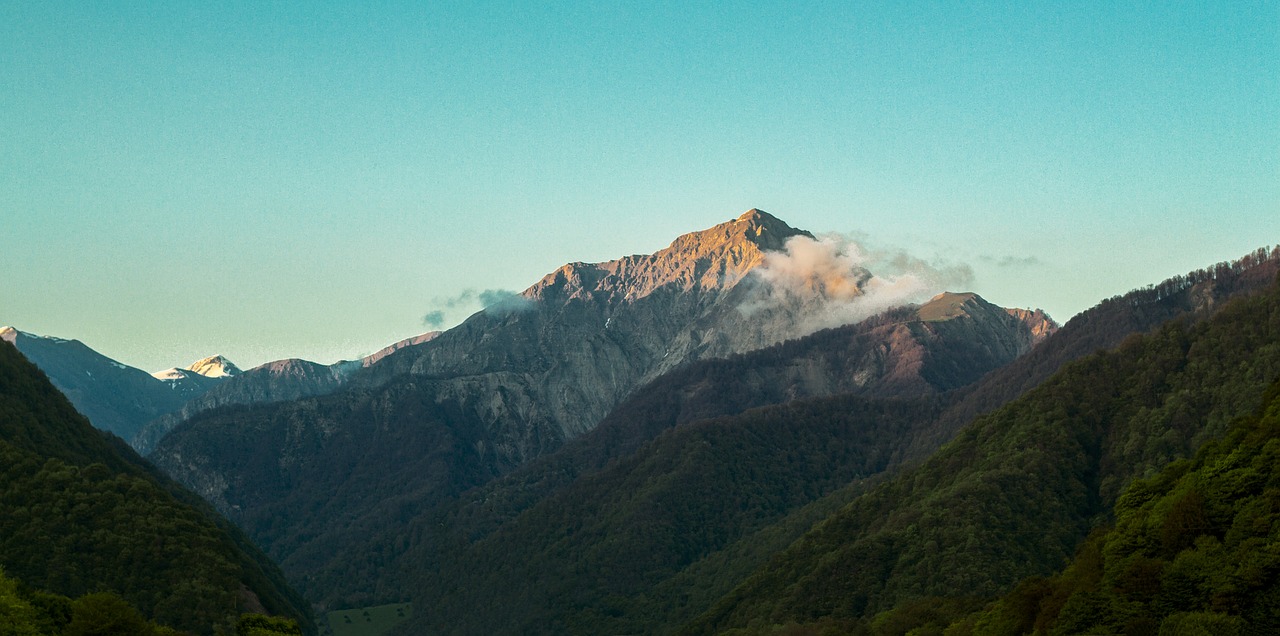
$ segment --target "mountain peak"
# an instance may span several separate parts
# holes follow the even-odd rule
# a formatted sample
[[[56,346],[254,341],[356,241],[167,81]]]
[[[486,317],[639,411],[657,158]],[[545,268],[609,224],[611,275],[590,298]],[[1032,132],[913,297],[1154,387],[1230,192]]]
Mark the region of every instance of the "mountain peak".
[[[7,326],[0,328],[0,339],[13,343],[15,342],[17,335],[21,332],[10,326]]]
[[[969,314],[968,310],[980,305],[987,305],[986,301],[971,292],[958,293],[954,292],[941,292],[919,307],[917,314],[921,320],[928,322],[943,321]]]
[[[186,369],[207,377],[226,377],[238,375],[242,372],[238,367],[221,355],[217,355],[202,359],[186,367]]]
[[[695,234],[702,235],[714,232],[722,234],[732,240],[746,240],[755,244],[764,250],[780,251],[784,248],[786,240],[794,236],[800,235],[814,238],[809,232],[790,227],[787,223],[768,213],[757,208],[752,208],[732,221]]]
[[[794,232],[795,230],[789,227],[786,223],[774,216],[764,211],[757,208],[751,208],[735,219],[735,222],[746,222],[761,226],[781,227]]]
[[[765,251],[782,251],[787,240],[795,236],[814,237],[809,232],[793,228],[770,214],[753,208],[737,218],[707,229],[678,236],[667,248],[649,255],[636,255],[601,263],[571,263],[550,274],[523,294],[526,298],[541,299],[558,296],[566,298],[598,296],[620,300],[635,300],[646,296],[659,288],[670,286],[686,291],[697,289],[726,289],[732,287],[751,270],[762,263]]]

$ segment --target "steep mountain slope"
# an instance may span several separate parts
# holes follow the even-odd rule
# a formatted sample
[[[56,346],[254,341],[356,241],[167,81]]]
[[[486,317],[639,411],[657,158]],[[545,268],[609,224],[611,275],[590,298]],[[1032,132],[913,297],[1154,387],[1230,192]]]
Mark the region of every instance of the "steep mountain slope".
[[[758,303],[768,288],[759,278],[747,275],[764,264],[767,252],[783,250],[789,238],[812,236],[758,210],[751,210],[734,220],[677,238],[670,246],[655,253],[595,264],[573,263],[560,268],[519,295],[475,315],[432,341],[397,351],[359,373],[352,381],[363,386],[375,386],[403,373],[454,380],[449,391],[479,402],[477,392],[506,397],[489,401],[477,415],[493,433],[502,462],[513,466],[525,462],[594,427],[614,405],[641,384],[690,361],[751,350],[792,337],[806,303],[823,299],[821,288],[788,302]],[[753,302],[762,306],[748,313],[744,308]],[[866,272],[847,272],[855,280]]]
[[[1203,446],[1193,461],[1174,462],[1154,477],[1134,482],[1114,505],[1115,526],[1091,536],[1064,572],[1049,579],[1029,578],[984,611],[956,622],[955,636],[978,633],[1010,636],[1027,633],[1198,633],[1227,634],[1280,633],[1280,503],[1280,386],[1278,382],[1269,389],[1258,412],[1233,424],[1225,437]]]
[[[186,385],[179,390],[141,370],[120,363],[100,354],[77,340],[36,336],[8,327],[0,329],[0,338],[12,344],[47,375],[53,383],[94,426],[111,432],[126,440],[131,438],[146,422],[158,416],[178,409],[191,395],[208,385],[199,382]]]
[[[403,594],[390,566],[405,549],[403,526],[438,501],[511,470],[487,422],[480,416],[493,400],[528,399],[517,393],[466,386],[455,379],[406,374],[375,389],[353,389],[312,400],[199,414],[164,440],[151,458],[216,504],[273,554],[311,597],[341,605],[394,599]],[[691,393],[691,404],[713,400],[735,409],[839,391],[915,395],[936,393],[969,382],[1026,351],[1034,340],[1033,327],[973,295],[947,295],[926,306],[943,312],[932,320],[917,319],[914,309],[901,310],[861,325],[828,331],[739,357],[737,363],[710,361],[694,367],[749,369],[753,381],[734,393]],[[658,383],[647,394],[664,395]],[[489,376],[464,380],[480,383]]]
[[[878,473],[894,462],[893,449],[912,427],[936,417],[936,401],[870,402],[853,395],[928,396],[970,382],[1030,348],[1032,329],[1003,310],[969,294],[941,296],[919,311],[935,320],[920,320],[913,308],[898,309],[874,319],[728,359],[704,361],[658,378],[619,406],[596,429],[552,454],[413,521],[412,548],[401,567],[421,600],[435,609],[418,630],[507,628],[527,632],[575,623],[587,631],[629,631],[635,622],[583,624],[584,616],[599,610],[607,587],[582,580],[608,580],[614,596],[643,589],[660,606],[659,593],[652,585],[845,480]],[[850,394],[839,400],[767,411],[662,434],[677,423],[835,392]],[[474,617],[467,608],[487,605],[493,598],[504,598],[504,610]],[[681,454],[685,446],[719,448],[696,460]],[[688,496],[693,482],[714,490],[705,501]],[[581,586],[569,601],[556,581]],[[593,530],[564,535],[565,524]],[[539,564],[516,571],[502,563]]]
[[[735,416],[704,420],[666,431],[631,455],[583,475],[491,530],[481,523],[489,507],[504,504],[477,493],[466,496],[469,507],[416,525],[415,544],[435,554],[430,560],[413,553],[402,566],[411,570],[416,603],[428,603],[432,611],[416,617],[409,632],[474,634],[503,632],[528,634],[661,633],[675,627],[664,623],[704,587],[720,585],[704,579],[691,586],[674,587],[669,583],[743,537],[750,536],[845,483],[879,474],[890,466],[896,440],[936,416],[937,401],[925,399],[874,400],[844,396],[749,411]],[[433,523],[453,522],[448,534],[431,533]]]
[[[1133,479],[1149,475],[1223,432],[1232,419],[1256,409],[1263,389],[1280,376],[1280,286],[1279,282],[1260,295],[1236,298],[1200,324],[1173,321],[1148,336],[1128,338],[1117,351],[1092,356],[1069,366],[1016,401],[976,421],[955,440],[921,466],[855,499],[768,562],[691,627],[692,632],[709,633],[730,628],[817,620],[855,621],[914,598],[953,595],[957,589],[980,595],[995,595],[1025,576],[1048,573],[1060,567]]]
[[[229,378],[190,400],[173,412],[147,422],[131,439],[130,444],[146,455],[163,436],[182,422],[199,413],[223,406],[272,403],[331,393],[339,388],[360,363],[342,362],[332,365],[324,365],[300,359],[285,359],[264,364]]]
[[[867,321],[732,358],[700,362],[657,379],[620,405],[595,429],[559,451],[462,497],[460,502],[414,522],[414,548],[402,564],[420,602],[434,608],[412,627],[423,632],[630,633],[672,630],[671,617],[690,601],[690,589],[674,583],[734,542],[751,535],[845,483],[881,473],[892,466],[913,429],[935,421],[944,401],[921,398],[963,386],[1025,352],[1047,324],[1030,325],[971,294],[943,294],[919,309],[905,307]],[[846,394],[839,398],[793,402],[797,397]],[[785,402],[789,406],[743,411],[751,407]],[[697,587],[714,587],[704,579]]]
[[[201,633],[211,633],[216,625],[226,626],[242,611],[268,611],[308,620],[309,612],[303,601],[287,587],[280,572],[240,532],[211,511],[205,503],[164,478],[117,439],[96,431],[32,363],[7,342],[0,343],[0,568],[34,587],[69,596],[110,589],[159,622]]]
[[[815,365],[810,355],[859,350],[851,342],[894,325],[904,311],[776,347],[727,359],[701,362],[662,377],[633,394],[595,429],[567,446],[422,517],[413,527],[415,548],[405,560],[419,602],[435,607],[434,617],[420,617],[413,629],[479,633],[508,622],[534,632],[554,624],[576,632],[664,633],[691,619],[807,529],[866,490],[865,476],[909,460],[924,440],[936,438],[934,429],[990,403],[1008,384],[1080,356],[1082,342],[1119,343],[1131,329],[1149,330],[1154,316],[1175,316],[1192,323],[1210,315],[1181,303],[1189,285],[1220,303],[1229,296],[1254,294],[1275,276],[1278,253],[1248,256],[1237,263],[1172,279],[1150,289],[1177,290],[1158,295],[1144,289],[1103,303],[1072,321],[1028,354],[986,376],[974,388],[951,393],[881,437],[869,432],[887,424],[870,419],[838,436],[825,426],[860,412],[843,398],[813,401],[723,420],[701,421],[805,394],[802,369]],[[758,458],[771,450],[752,446],[802,421],[811,433],[787,447],[788,458],[820,457],[856,437],[858,450],[881,462],[829,495],[828,473],[793,471]],[[755,507],[751,523],[741,523],[738,500],[774,489],[792,493],[787,503],[763,514]],[[926,317],[954,314],[966,296],[945,294],[919,310]],[[673,537],[696,554],[684,561],[665,559],[661,537]],[[655,538],[633,537],[656,558],[627,559],[630,534],[641,526]],[[847,379],[840,391],[857,390],[848,379],[856,376],[856,366],[847,366],[827,376]],[[773,427],[763,436],[752,427],[758,418],[768,418]],[[678,513],[690,506],[702,510],[694,522]],[[512,570],[512,563],[539,563],[538,568]],[[954,351],[954,359],[972,359],[972,352]],[[1036,321],[1028,332],[1044,331],[1048,324]],[[888,387],[871,384],[868,397]],[[783,513],[787,516],[771,524],[765,519]],[[1014,310],[1009,313],[1026,318],[1034,313]],[[566,527],[593,529],[565,534]],[[921,375],[930,376],[928,356]],[[608,596],[591,591],[609,588]],[[862,352],[846,359],[863,360]]]
[[[1267,289],[1280,273],[1280,248],[1261,248],[1234,261],[1220,263],[1208,268],[1169,278],[1156,284],[1108,299],[1074,317],[1051,338],[1014,364],[997,371],[946,413],[941,421],[913,444],[908,454],[915,460],[923,459],[979,414],[993,410],[1042,382],[1068,362],[1101,350],[1114,348],[1131,334],[1148,332],[1171,320],[1190,322],[1207,318],[1221,305],[1235,298]]]
[[[191,396],[180,409],[148,422],[130,440],[131,445],[144,455],[149,453],[161,438],[180,423],[203,411],[226,406],[279,402],[329,394],[345,384],[358,369],[372,365],[397,350],[429,341],[441,333],[433,331],[397,342],[357,361],[342,361],[329,365],[293,358],[269,362],[244,372],[238,370],[225,374],[226,382],[218,382],[206,391]],[[182,370],[175,369],[165,373],[183,374]]]
[[[466,497],[486,499],[483,525],[496,525],[520,512],[527,505],[584,475],[626,457],[668,429],[696,421],[737,414],[749,409],[785,403],[800,399],[842,394],[869,397],[917,397],[949,392],[969,384],[1025,354],[1040,338],[1039,333],[1052,333],[1055,325],[1042,315],[1028,325],[1015,317],[1027,317],[1016,310],[1003,310],[971,294],[942,294],[921,308],[901,307],[864,321],[748,353],[702,361],[664,375],[642,387],[612,411],[598,427],[557,452],[541,458]],[[473,532],[456,526],[457,519],[448,521],[451,531]]]

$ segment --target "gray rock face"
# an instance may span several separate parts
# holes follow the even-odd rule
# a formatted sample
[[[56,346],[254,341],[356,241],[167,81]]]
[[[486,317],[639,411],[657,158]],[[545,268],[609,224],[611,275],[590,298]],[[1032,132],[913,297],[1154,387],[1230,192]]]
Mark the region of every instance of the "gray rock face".
[[[131,445],[144,455],[150,453],[158,442],[172,429],[201,412],[225,406],[270,403],[330,394],[345,384],[358,369],[370,366],[394,352],[406,347],[427,342],[441,333],[433,331],[397,342],[359,360],[325,365],[295,358],[273,361],[243,372],[219,356],[197,362],[188,368],[225,370],[225,375],[213,379],[198,375],[190,380],[206,380],[198,392],[189,392],[180,409],[146,422],[130,440]]]
[[[330,393],[338,388],[354,369],[359,367],[359,363],[339,363],[335,365],[324,365],[299,359],[287,359],[268,363],[226,379],[171,412],[146,422],[130,439],[130,444],[142,454],[149,453],[160,439],[179,424],[200,412],[224,406],[285,401]]]
[[[446,396],[470,405],[497,439],[506,464],[519,464],[591,429],[609,410],[638,386],[689,361],[758,349],[785,338],[803,306],[777,304],[749,314],[741,308],[754,299],[760,282],[749,274],[765,261],[766,251],[780,251],[791,237],[812,236],[754,208],[733,221],[677,238],[669,247],[650,255],[637,255],[603,263],[572,263],[559,268],[520,294],[520,301],[484,311],[426,343],[401,349],[357,374],[353,381],[360,386],[376,386],[404,373],[432,377]]]

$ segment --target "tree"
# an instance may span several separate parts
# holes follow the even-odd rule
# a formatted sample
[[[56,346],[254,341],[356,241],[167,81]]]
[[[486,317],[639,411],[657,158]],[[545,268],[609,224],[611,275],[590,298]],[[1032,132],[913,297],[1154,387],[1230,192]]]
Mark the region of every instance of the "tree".
[[[0,569],[0,636],[38,636],[41,632],[36,628],[37,612],[27,601],[18,594],[16,582],[6,577]]]
[[[268,616],[260,614],[244,614],[237,623],[236,630],[237,636],[302,636],[302,632],[296,621],[289,619]]]
[[[150,636],[155,633],[154,627],[132,606],[114,593],[100,592],[83,596],[72,602],[72,618],[65,631],[66,636]]]

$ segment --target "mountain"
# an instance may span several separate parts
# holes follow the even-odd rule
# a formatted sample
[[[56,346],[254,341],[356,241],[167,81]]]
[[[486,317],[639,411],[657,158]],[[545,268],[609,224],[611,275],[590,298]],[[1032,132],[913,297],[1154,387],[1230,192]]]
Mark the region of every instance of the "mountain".
[[[183,403],[210,385],[202,381],[165,382],[141,370],[125,365],[100,354],[79,341],[33,335],[8,327],[0,329],[0,338],[13,344],[29,360],[42,370],[75,407],[97,427],[111,432],[126,440],[131,438],[147,421],[181,407]]]
[[[727,223],[679,238],[663,251],[594,265],[568,264],[500,307],[491,307],[428,342],[404,348],[355,373],[344,388],[332,394],[272,405],[218,409],[199,414],[166,435],[150,456],[159,466],[215,503],[271,553],[311,597],[336,606],[400,597],[388,567],[406,547],[390,536],[428,506],[505,473],[593,429],[615,405],[645,383],[700,359],[742,353],[775,342],[777,365],[760,383],[776,401],[857,388],[907,395],[938,392],[972,380],[1026,351],[1037,339],[1029,322],[971,295],[948,295],[935,300],[938,315],[923,321],[912,308],[885,318],[878,331],[844,333],[849,342],[837,346],[840,335],[825,331],[787,344],[806,310],[825,299],[821,287],[777,301],[768,281],[752,274],[791,239],[812,241],[809,235],[757,210]],[[866,281],[867,272],[849,271],[848,280]],[[854,297],[860,290],[850,286],[841,292]]]
[[[420,630],[612,633],[661,630],[656,608],[672,608],[689,597],[689,587],[676,583],[683,572],[849,481],[869,478],[894,467],[912,431],[935,420],[946,401],[937,397],[973,382],[1029,350],[1050,324],[1031,325],[972,294],[942,294],[919,308],[901,308],[866,321],[742,355],[700,362],[662,376],[625,400],[592,432],[494,482],[462,495],[458,503],[419,518],[413,526],[414,548],[401,564],[422,603],[429,599],[434,611],[415,625]],[[490,607],[481,617],[472,609]]]
[[[171,390],[183,397],[185,403],[199,397],[226,380],[241,375],[241,370],[224,357],[219,355],[202,359],[193,363],[185,368],[172,368],[151,374],[153,377],[168,384]]]
[[[929,597],[955,601],[958,594],[987,598],[1002,593],[1026,576],[1047,575],[1062,567],[1093,528],[1104,522],[1132,481],[1153,475],[1226,431],[1234,419],[1254,412],[1266,387],[1280,377],[1280,282],[1275,278],[1279,249],[1258,260],[1220,266],[1169,285],[1144,291],[1155,302],[1193,290],[1240,285],[1268,271],[1273,282],[1262,292],[1237,294],[1230,302],[1213,302],[1204,319],[1173,319],[1149,334],[1129,337],[1115,350],[1094,354],[1065,367],[1015,401],[974,421],[955,439],[921,465],[848,501],[762,565],[688,627],[688,633],[714,633],[750,625],[761,630],[803,624],[849,631],[883,613]]]
[[[432,331],[399,341],[381,349],[374,353],[360,359],[362,366],[371,366],[389,355],[404,348],[424,343],[434,339],[442,333],[441,331]]]
[[[1271,285],[1280,271],[1280,250],[1261,248],[1236,260],[1180,275],[1105,300],[1074,317],[1050,338],[1014,363],[998,370],[963,396],[961,401],[947,411],[938,423],[912,444],[908,453],[914,461],[922,460],[979,415],[994,410],[1043,382],[1065,364],[1096,352],[1117,347],[1128,337],[1152,331],[1172,320],[1189,323],[1205,320],[1223,305],[1238,298],[1259,293]]]
[[[226,377],[209,377],[188,369],[171,368],[167,370],[150,374],[168,386],[173,395],[179,396],[183,404],[199,397],[223,382]]]
[[[220,517],[197,497],[168,480],[116,438],[95,430],[58,389],[8,341],[0,343],[0,570],[30,586],[70,597],[105,591],[118,594],[149,617],[176,628],[206,634],[232,627],[238,613],[251,611],[288,615],[310,625],[308,607],[285,583],[278,569],[237,529]]]
[[[695,618],[797,539],[903,465],[955,420],[991,410],[1018,396],[1008,390],[1084,355],[1090,345],[1116,345],[1164,323],[1193,325],[1212,317],[1221,307],[1263,291],[1276,276],[1280,252],[1262,252],[1233,263],[1179,277],[1104,302],[1077,317],[1019,359],[992,372],[973,385],[922,402],[877,401],[875,392],[795,402],[782,406],[742,411],[786,399],[787,389],[771,394],[753,377],[791,368],[792,362],[768,349],[724,360],[703,361],[667,375],[635,393],[592,431],[556,452],[419,517],[407,530],[414,547],[402,562],[418,603],[431,603],[432,615],[414,618],[413,630],[471,633],[502,629],[531,632],[666,633]],[[801,350],[834,351],[845,336],[885,329],[883,318],[864,323],[865,332],[843,328],[803,340]],[[964,296],[948,294],[919,310],[922,316],[949,315]],[[834,453],[850,453],[832,467],[822,463]],[[900,500],[907,504],[923,496],[915,493]],[[1023,318],[1035,312],[1009,311]],[[775,350],[795,350],[796,342]]]
[[[203,375],[192,378],[193,372],[175,369],[162,373],[174,375],[182,374],[186,381],[195,380],[196,386],[209,387],[193,393],[180,409],[147,422],[129,441],[143,455],[150,453],[158,441],[176,426],[200,412],[224,406],[270,403],[328,394],[343,386],[356,370],[374,364],[393,352],[429,341],[441,333],[434,331],[397,342],[357,361],[341,361],[328,366],[296,358],[273,361],[241,373],[233,364],[228,368],[210,363],[207,368],[224,369],[222,376],[228,381],[209,384]],[[189,369],[195,369],[215,359],[211,358],[193,364]]]
[[[328,394],[348,381],[366,388],[376,387],[404,373],[457,380],[443,391],[460,395],[497,434],[494,439],[503,464],[518,465],[593,427],[614,404],[637,386],[688,361],[756,349],[795,336],[804,312],[822,299],[823,288],[774,298],[770,285],[747,274],[764,264],[766,252],[782,252],[792,237],[814,238],[755,208],[723,224],[676,238],[668,247],[650,255],[637,255],[602,263],[570,263],[551,273],[521,294],[511,294],[447,332],[383,349],[356,365],[340,363],[333,370],[334,381],[261,390],[273,374],[265,369],[256,391],[231,383],[189,403],[181,412],[152,423],[134,442],[146,450],[183,420],[212,407],[259,402],[264,393],[275,401]],[[855,293],[866,272],[854,271],[845,291]],[[513,397],[496,402],[485,396],[501,393]]]
[[[399,587],[388,568],[398,551],[404,524],[438,501],[505,473],[487,427],[454,396],[440,391],[450,383],[407,373],[375,390],[355,389],[301,401],[199,414],[164,440],[150,458],[200,492],[243,527],[319,602],[345,606],[386,599]],[[935,302],[962,309],[945,318],[922,321],[910,307],[861,324],[824,332],[725,360],[708,360],[671,375],[730,379],[745,371],[754,380],[724,391],[703,380],[708,390],[687,395],[703,414],[709,400],[735,412],[756,405],[838,392],[887,393],[900,396],[936,394],[974,380],[1028,350],[1034,341],[1033,327],[973,295],[943,297]],[[643,412],[653,403],[685,392],[669,390],[662,377],[627,402]],[[647,422],[612,424],[608,417],[601,430],[640,430]]]
[[[340,362],[330,366],[299,359],[287,359],[267,363],[227,378],[219,378],[214,386],[185,402],[180,408],[145,423],[130,439],[130,444],[144,454],[150,453],[158,441],[179,424],[199,413],[225,406],[272,403],[331,393],[343,384],[360,363]],[[196,379],[211,380],[197,374]]]
[[[702,231],[680,236],[662,251],[600,263],[572,263],[559,268],[519,295],[512,295],[426,343],[397,351],[358,373],[352,382],[373,387],[403,373],[455,380],[449,390],[476,404],[479,416],[495,433],[502,462],[516,466],[592,428],[616,403],[641,384],[690,361],[752,350],[792,337],[803,308],[800,300],[765,305],[760,301],[769,288],[759,277],[747,275],[764,264],[767,253],[782,253],[791,238],[812,236],[754,208],[733,220]],[[485,397],[496,394],[510,396],[498,402]],[[745,312],[750,304],[761,304],[757,311]],[[819,297],[815,291],[803,300],[814,301]]]
[[[187,367],[187,369],[205,377],[214,378],[218,378],[233,377],[241,373],[240,369],[224,357],[220,355],[205,358],[198,361]]]

